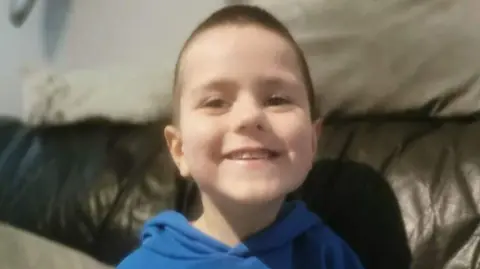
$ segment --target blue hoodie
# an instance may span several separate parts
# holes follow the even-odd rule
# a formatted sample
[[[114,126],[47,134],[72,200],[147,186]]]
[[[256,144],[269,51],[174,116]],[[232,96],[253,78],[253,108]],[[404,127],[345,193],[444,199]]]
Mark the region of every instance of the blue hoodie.
[[[172,211],[163,212],[146,223],[142,236],[142,245],[135,251],[123,260],[117,268],[122,269],[230,269],[238,268],[261,269],[314,269],[363,269],[362,265],[356,255],[345,242],[334,233],[314,214],[310,212],[302,202],[291,202],[286,204],[283,216],[268,228],[252,236],[242,243],[234,247],[230,247],[210,237],[191,226],[186,218],[179,213]]]

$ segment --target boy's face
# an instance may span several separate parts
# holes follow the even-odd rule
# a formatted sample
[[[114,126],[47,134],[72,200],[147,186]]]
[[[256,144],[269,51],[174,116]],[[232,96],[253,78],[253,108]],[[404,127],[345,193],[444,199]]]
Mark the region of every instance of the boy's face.
[[[316,148],[316,129],[309,116],[309,102],[295,52],[288,42],[280,36],[268,30],[254,26],[222,26],[208,30],[196,37],[184,54],[180,69],[181,93],[179,104],[179,127],[170,126],[165,129],[165,135],[173,158],[183,176],[191,176],[197,183],[203,194],[217,198],[229,199],[239,203],[260,203],[282,198],[302,184],[312,164]]]

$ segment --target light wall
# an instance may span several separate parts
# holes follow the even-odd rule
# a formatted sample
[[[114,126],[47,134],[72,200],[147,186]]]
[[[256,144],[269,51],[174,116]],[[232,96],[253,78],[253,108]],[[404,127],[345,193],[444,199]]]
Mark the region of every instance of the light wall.
[[[117,63],[140,62],[156,59],[167,68],[171,68],[182,43],[194,26],[211,11],[223,5],[224,0],[84,0],[38,0],[32,13],[20,28],[15,28],[8,20],[8,9],[9,1],[5,0],[0,2],[0,115],[19,115],[21,108],[20,72],[23,67],[49,65],[61,70],[109,65]]]

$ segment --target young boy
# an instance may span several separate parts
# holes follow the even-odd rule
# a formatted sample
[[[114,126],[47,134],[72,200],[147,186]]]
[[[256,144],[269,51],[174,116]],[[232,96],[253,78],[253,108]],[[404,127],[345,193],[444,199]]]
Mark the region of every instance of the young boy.
[[[302,184],[313,163],[321,122],[317,120],[313,88],[307,65],[301,50],[286,28],[270,14],[258,7],[238,5],[226,7],[216,12],[199,25],[185,44],[180,54],[175,71],[173,124],[165,128],[164,133],[172,157],[182,176],[194,180],[200,191],[202,211],[198,218],[189,221],[179,213],[171,211],[161,213],[147,223],[143,232],[141,247],[125,259],[117,268],[123,269],[246,268],[295,268],[356,269],[362,267],[357,257],[349,247],[300,202],[285,202],[286,195],[295,190]]]

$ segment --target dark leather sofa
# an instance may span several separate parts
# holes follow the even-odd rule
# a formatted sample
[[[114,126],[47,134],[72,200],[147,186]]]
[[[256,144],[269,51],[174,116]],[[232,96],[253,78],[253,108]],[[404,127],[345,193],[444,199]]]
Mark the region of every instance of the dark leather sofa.
[[[480,123],[473,117],[440,120],[426,119],[360,119],[327,121],[320,144],[319,158],[302,189],[296,195],[301,198],[351,244],[361,257],[367,268],[461,268],[478,268],[479,235],[480,163],[480,143],[476,136],[480,131]],[[174,171],[159,135],[158,123],[138,125],[94,121],[74,124],[70,126],[32,128],[24,126],[16,120],[2,119],[1,127],[0,184],[0,220],[9,225],[32,232],[86,253],[107,264],[114,264],[135,247],[142,222],[160,210],[174,208],[186,212],[195,199],[191,186],[180,180],[175,181]]]

